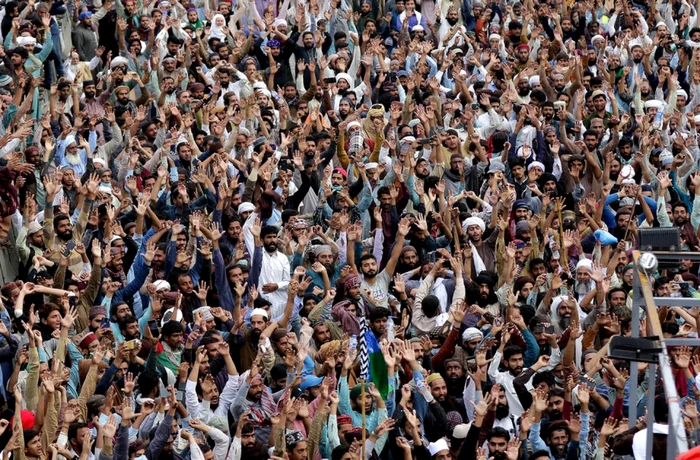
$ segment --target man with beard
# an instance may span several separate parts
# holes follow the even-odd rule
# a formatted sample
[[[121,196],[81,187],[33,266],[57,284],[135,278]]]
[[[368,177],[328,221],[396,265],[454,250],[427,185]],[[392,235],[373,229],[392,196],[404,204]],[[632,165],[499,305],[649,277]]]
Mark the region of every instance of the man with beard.
[[[315,287],[325,290],[329,286],[334,286],[337,280],[340,276],[340,265],[336,265],[335,260],[335,256],[332,251],[331,246],[327,244],[317,245],[312,247],[312,251],[315,255],[316,261],[306,272],[306,276],[310,277],[312,280],[306,293],[311,293]],[[292,264],[296,270],[296,264],[301,262],[302,254],[306,247],[306,244],[299,244]],[[326,236],[324,232],[318,235],[325,239],[328,244],[334,242]],[[305,240],[307,236],[301,236],[300,240]]]
[[[407,245],[402,248],[399,259],[399,263],[396,271],[400,273],[405,273],[409,271],[413,270],[417,268],[420,262],[418,256],[416,249],[412,245]]]
[[[162,328],[161,333],[160,340],[155,350],[158,350],[157,363],[163,366],[168,370],[172,372],[174,376],[178,375],[178,371],[181,361],[181,356],[184,349],[183,341],[184,333],[184,329],[182,325],[179,321],[172,320],[165,323]]]
[[[576,296],[576,300],[580,303],[586,295],[596,290],[596,282],[591,277],[593,266],[593,264],[591,260],[584,257],[577,263],[575,272],[576,276],[574,291]]]
[[[363,311],[362,303],[361,286],[362,281],[357,274],[351,274],[347,276],[344,284],[345,298],[341,301],[334,304],[332,308],[332,318],[340,324],[342,330],[351,335],[360,335],[359,317],[358,313]]]
[[[290,265],[289,258],[284,254],[278,251],[278,227],[267,225],[260,229],[259,225],[244,226],[244,233],[250,233],[245,239],[249,254],[255,254],[257,248],[253,244],[256,239],[261,239],[263,248],[258,285],[261,289],[261,297],[271,302],[271,316],[275,318],[282,315],[287,301],[287,292],[290,279]]]
[[[541,437],[541,419],[542,415],[548,407],[547,394],[543,391],[536,391],[533,404],[530,409],[535,419],[528,437],[533,450],[547,450],[550,454],[550,458],[557,460],[567,458],[569,451],[579,448],[584,452],[588,445],[589,419],[590,414],[588,406],[590,397],[588,388],[584,385],[579,385],[577,395],[580,406],[580,416],[581,428],[580,433],[570,433],[568,423],[562,420],[550,423],[547,429],[547,435],[545,441]],[[571,437],[576,438],[570,443]]]
[[[370,254],[363,255],[360,260],[361,284],[360,291],[367,301],[368,299],[374,306],[379,308],[388,309],[388,299],[389,285],[392,280],[395,269],[405,238],[408,233],[410,226],[408,219],[403,218],[398,225],[398,231],[390,257],[386,265],[382,271],[378,273],[377,260],[374,255]],[[353,272],[357,273],[357,268],[354,261],[355,255],[355,243],[361,234],[357,229],[347,232],[348,241],[347,258],[348,264]],[[371,300],[367,298],[371,296]]]
[[[494,271],[496,266],[496,259],[495,248],[499,231],[498,227],[492,232],[487,240],[483,241],[482,238],[486,228],[484,220],[478,217],[470,217],[463,222],[463,229],[468,238],[471,249],[472,278],[479,284],[481,284],[478,279],[481,272],[487,270]]]
[[[231,406],[230,411],[234,420],[240,421],[244,413],[249,412],[249,421],[255,428],[256,439],[263,443],[267,443],[269,439],[271,431],[271,421],[270,417],[276,412],[276,406],[268,387],[264,385],[260,373],[262,369],[258,363],[254,362],[251,366],[245,378],[241,383],[241,385]]]
[[[501,343],[488,369],[488,375],[495,383],[499,384],[505,389],[511,413],[519,418],[525,410],[516,395],[513,380],[523,371],[524,353],[523,349],[516,345],[510,345],[506,348],[506,344],[510,338],[510,333],[507,329],[501,339]],[[506,371],[500,373],[499,368],[502,360]]]
[[[43,184],[46,191],[46,204],[43,221],[44,233],[44,241],[46,249],[53,249],[56,253],[49,259],[58,265],[63,248],[70,240],[76,244],[80,243],[88,220],[88,215],[93,205],[97,191],[99,178],[94,173],[85,184],[87,193],[74,229],[69,216],[64,214],[60,214],[54,217],[54,211],[53,202],[58,189],[57,183],[48,180]],[[82,256],[74,250],[70,255],[68,268],[74,273],[80,273],[83,265]]]
[[[235,449],[236,444],[240,444],[240,458],[244,458],[250,460],[265,460],[268,458],[267,451],[267,445],[256,439],[256,434],[254,425],[249,420],[249,413],[244,413],[241,417],[236,426],[235,435],[233,439],[233,448]]]
[[[195,362],[189,375],[186,387],[186,408],[191,417],[206,423],[214,416],[226,417],[235,396],[238,384],[238,373],[229,352],[229,347],[227,343],[221,342],[219,348],[225,362],[228,375],[228,379],[221,394],[212,375],[208,353],[206,347],[200,346],[197,350]],[[204,377],[199,379],[200,371]]]
[[[133,316],[129,314],[119,321],[119,325],[120,331],[123,336],[125,341],[129,341],[137,339],[140,339],[141,335],[140,333],[138,320]]]
[[[449,394],[446,382],[440,373],[433,373],[427,378],[426,382],[432,396],[440,405],[446,413],[453,412],[457,412],[464,423],[468,420],[466,410],[463,403],[456,398]],[[426,424],[432,424],[429,420],[429,418],[426,418]],[[437,425],[437,420],[434,421]]]
[[[550,318],[550,323],[554,328],[556,334],[561,334],[571,325],[572,311],[578,308],[578,305],[576,300],[567,296],[562,295],[553,298],[548,313],[545,305],[541,305],[537,312],[537,316],[546,316]]]
[[[25,267],[23,272],[27,274],[35,256],[42,256],[45,249],[44,242],[44,234],[42,226],[38,222],[25,218],[23,226],[18,235],[16,244],[20,259],[21,266]]]
[[[680,229],[681,239],[686,241],[683,249],[691,249],[697,247],[698,243],[698,238],[696,232],[696,230],[689,219],[688,205],[681,201],[678,201],[672,205],[672,213],[674,226],[678,227]]]

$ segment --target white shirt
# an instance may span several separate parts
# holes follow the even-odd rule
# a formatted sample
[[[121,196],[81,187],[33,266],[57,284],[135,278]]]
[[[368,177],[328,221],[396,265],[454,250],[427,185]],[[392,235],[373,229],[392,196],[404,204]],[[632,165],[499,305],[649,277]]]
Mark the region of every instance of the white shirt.
[[[290,265],[289,258],[285,255],[277,251],[269,253],[263,249],[262,265],[259,279],[258,288],[262,297],[271,302],[271,317],[277,317],[283,314],[287,301],[287,289],[290,279]],[[271,283],[277,284],[278,289],[273,292],[267,294],[262,292],[262,286]]]

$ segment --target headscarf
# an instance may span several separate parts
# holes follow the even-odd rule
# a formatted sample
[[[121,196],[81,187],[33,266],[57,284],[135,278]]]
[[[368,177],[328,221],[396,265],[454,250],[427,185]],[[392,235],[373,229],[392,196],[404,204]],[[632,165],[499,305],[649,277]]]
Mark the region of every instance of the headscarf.
[[[224,16],[220,14],[217,14],[213,16],[210,28],[211,32],[210,33],[210,38],[216,38],[220,40],[224,40],[226,36],[223,31],[223,27],[220,27],[216,25],[217,18],[221,18],[224,22],[224,26],[226,25],[226,21]]]
[[[376,117],[380,117],[384,118],[385,114],[385,108],[380,104],[374,104],[368,112],[367,117],[362,120],[362,127],[366,135],[369,139],[374,140],[380,137],[383,141],[384,134],[383,129],[379,133],[375,128],[371,118]],[[383,120],[383,128],[386,124],[386,120]]]

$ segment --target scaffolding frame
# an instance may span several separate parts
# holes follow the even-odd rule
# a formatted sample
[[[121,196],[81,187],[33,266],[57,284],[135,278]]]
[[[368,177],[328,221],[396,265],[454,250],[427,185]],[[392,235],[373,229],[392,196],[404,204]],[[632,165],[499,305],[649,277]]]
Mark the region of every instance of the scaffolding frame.
[[[671,297],[654,297],[647,275],[642,271],[636,263],[640,255],[638,250],[634,254],[635,265],[633,291],[632,325],[632,337],[639,338],[640,309],[646,307],[647,319],[651,326],[653,335],[658,337],[658,344],[663,350],[658,356],[658,363],[649,363],[646,376],[648,386],[647,409],[647,426],[646,449],[647,455],[650,459],[653,447],[654,402],[656,387],[656,372],[658,366],[663,375],[666,397],[669,408],[669,432],[667,438],[667,458],[671,459],[688,450],[688,444],[680,410],[680,402],[671,373],[671,365],[667,351],[667,346],[700,346],[700,338],[686,338],[664,339],[657,313],[656,305],[686,307],[700,307],[700,299]],[[630,428],[634,426],[638,417],[637,406],[639,401],[637,387],[639,378],[637,361],[631,361],[630,371],[629,420]],[[660,263],[679,263],[682,259],[700,262],[700,253],[684,252],[648,251],[654,254]]]

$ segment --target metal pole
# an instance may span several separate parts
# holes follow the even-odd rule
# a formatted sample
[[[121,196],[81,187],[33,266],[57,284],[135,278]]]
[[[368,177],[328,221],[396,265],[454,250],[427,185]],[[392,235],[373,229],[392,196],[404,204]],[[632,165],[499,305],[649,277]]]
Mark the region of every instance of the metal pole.
[[[650,363],[647,370],[648,376],[648,395],[649,393],[647,404],[646,452],[646,458],[651,458],[653,450],[653,427],[655,398],[656,380],[656,364],[652,364]],[[669,438],[671,435],[669,432]],[[630,387],[632,387],[631,383]]]
[[[677,451],[682,454],[688,450],[688,445],[682,416],[681,416],[678,393],[675,386],[675,380],[671,368],[667,347],[665,343],[662,330],[661,325],[656,308],[649,280],[644,272],[638,268],[637,273],[644,298],[647,314],[647,319],[651,327],[653,334],[658,337],[658,341],[661,347],[661,354],[659,358],[660,371],[664,387],[664,391],[668,406],[668,411],[669,437],[676,436]],[[636,265],[640,256],[640,251],[634,251],[633,256]],[[653,420],[653,413],[648,414]]]

